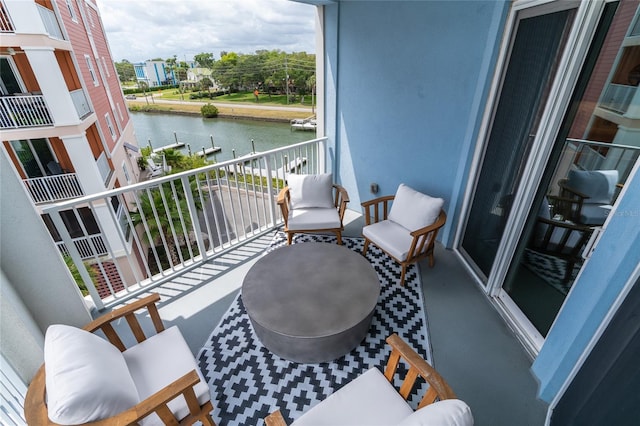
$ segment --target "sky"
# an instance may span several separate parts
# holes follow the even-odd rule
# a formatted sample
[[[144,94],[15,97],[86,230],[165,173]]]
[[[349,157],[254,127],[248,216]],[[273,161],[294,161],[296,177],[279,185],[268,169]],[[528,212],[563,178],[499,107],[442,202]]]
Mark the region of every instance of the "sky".
[[[257,50],[281,50],[288,53],[295,52],[315,53],[315,20],[316,8],[310,5],[284,0],[97,0],[114,61],[119,62],[125,59],[133,63],[158,58],[166,59],[176,55],[178,60],[192,60],[194,55],[201,53],[212,53],[215,60],[219,59],[221,51],[252,54]]]

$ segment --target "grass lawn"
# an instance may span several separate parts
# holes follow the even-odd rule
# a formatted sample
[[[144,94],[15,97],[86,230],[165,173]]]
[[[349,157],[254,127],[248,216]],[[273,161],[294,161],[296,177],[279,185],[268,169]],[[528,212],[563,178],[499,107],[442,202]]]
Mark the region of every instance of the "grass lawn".
[[[214,102],[236,103],[261,104],[268,105],[301,106],[312,107],[311,103],[312,99],[310,94],[304,96],[304,102],[301,102],[301,95],[290,95],[290,101],[288,104],[286,95],[269,95],[265,93],[259,93],[259,102],[256,102],[252,92],[242,92],[240,93],[232,93],[219,96],[212,100]],[[191,101],[189,96],[191,92],[180,94],[177,89],[162,90],[162,99],[170,100]],[[206,102],[208,98],[194,99],[194,101]]]
[[[287,122],[295,118],[305,118],[310,115],[308,111],[284,111],[243,108],[240,102],[238,106],[230,107],[222,106],[218,106],[219,114],[220,117],[240,117]],[[155,112],[184,113],[200,115],[201,102],[207,102],[203,100],[198,100],[198,103],[190,104],[179,103],[171,104],[149,104],[142,98],[134,100],[126,100],[128,108],[133,111]],[[169,100],[163,94],[162,100]]]

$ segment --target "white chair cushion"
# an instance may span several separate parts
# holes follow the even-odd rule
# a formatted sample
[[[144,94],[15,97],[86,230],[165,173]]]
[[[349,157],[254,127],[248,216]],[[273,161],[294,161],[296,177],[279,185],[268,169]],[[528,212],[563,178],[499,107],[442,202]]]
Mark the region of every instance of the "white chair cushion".
[[[287,228],[292,231],[301,230],[335,229],[342,226],[339,214],[336,208],[333,207],[329,208],[301,208],[293,210],[290,210],[287,224]]]
[[[434,198],[414,190],[404,184],[400,184],[397,191],[389,213],[388,218],[401,225],[411,231],[414,231],[430,225],[434,223],[438,217],[445,201],[441,198]]]
[[[610,204],[615,191],[616,184],[618,183],[618,170],[596,170],[592,171],[572,170],[568,174],[568,179],[567,186],[590,197],[583,202],[590,204]]]
[[[197,365],[194,357],[177,326],[173,326],[126,350],[123,355],[139,394],[140,400],[143,400],[157,392],[184,375],[195,369],[200,377],[200,381],[195,387],[195,392],[199,402],[203,404],[210,399],[209,389]],[[179,396],[168,404],[171,411],[180,419],[186,416],[189,412],[184,396]],[[155,413],[142,420],[142,425],[164,425]]]
[[[473,426],[474,422],[470,407],[461,400],[453,399],[436,402],[424,407],[416,411],[403,420],[398,426]]]
[[[372,368],[340,389],[312,408],[295,421],[291,426],[324,425],[330,426],[339,425],[343,426],[352,425],[374,426],[379,425],[395,425],[414,412],[397,391],[377,368]]]
[[[332,197],[332,188],[333,182],[331,173],[319,174],[302,175],[290,174],[287,178],[287,183],[289,188],[290,202],[291,209],[306,208],[330,208],[335,207]]]
[[[399,261],[403,261],[407,258],[413,238],[410,234],[409,230],[391,220],[386,220],[363,227],[362,233],[364,237],[370,240],[383,250]]]
[[[44,353],[48,414],[49,420],[62,425],[81,424],[111,417],[130,408],[139,402],[138,393],[121,352],[108,341],[87,331],[74,327],[63,325],[51,325],[47,330],[45,336]]]

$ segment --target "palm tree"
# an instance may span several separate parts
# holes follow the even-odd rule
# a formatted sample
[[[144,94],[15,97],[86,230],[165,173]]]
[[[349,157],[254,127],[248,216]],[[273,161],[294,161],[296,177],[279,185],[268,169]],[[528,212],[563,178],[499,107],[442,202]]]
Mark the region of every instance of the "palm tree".
[[[156,188],[146,190],[139,198],[137,211],[130,212],[132,222],[134,227],[143,226],[142,233],[144,240],[150,244],[155,245],[165,244],[173,266],[180,263],[180,258],[178,253],[179,247],[183,241],[187,244],[191,244],[189,233],[192,232],[193,219],[190,214],[186,197],[181,185],[174,186],[173,183],[165,183]],[[202,204],[197,194],[197,189],[195,179],[191,184],[191,191],[197,211],[202,209]]]

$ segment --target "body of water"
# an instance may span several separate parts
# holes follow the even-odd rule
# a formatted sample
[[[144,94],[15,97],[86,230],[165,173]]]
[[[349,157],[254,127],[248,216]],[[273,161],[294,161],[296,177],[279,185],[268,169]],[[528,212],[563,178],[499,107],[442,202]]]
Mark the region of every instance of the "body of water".
[[[176,143],[176,136],[179,142],[189,144],[192,153],[211,147],[211,135],[216,147],[221,147],[222,151],[208,157],[210,161],[214,159],[218,162],[233,159],[233,149],[237,157],[248,154],[252,151],[251,139],[253,140],[256,152],[261,152],[316,138],[315,132],[307,131],[291,131],[289,123],[272,122],[253,120],[228,119],[220,118],[206,119],[196,116],[172,114],[130,112],[134,126],[139,147],[149,146],[149,139],[154,149]],[[188,154],[188,147],[180,148],[183,153]]]

